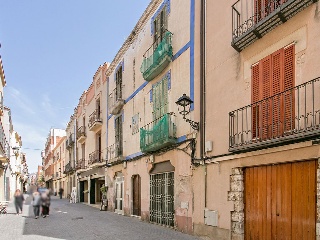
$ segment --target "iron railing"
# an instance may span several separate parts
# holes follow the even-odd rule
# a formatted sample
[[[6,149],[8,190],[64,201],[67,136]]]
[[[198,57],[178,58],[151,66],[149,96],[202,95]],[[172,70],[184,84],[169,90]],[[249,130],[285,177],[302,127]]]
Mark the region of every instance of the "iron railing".
[[[76,164],[76,169],[78,170],[82,169],[86,169],[87,165],[85,159],[79,159]]]
[[[78,128],[77,131],[77,139],[79,139],[81,137],[86,137],[86,131],[85,126],[82,126]]]
[[[102,123],[101,113],[102,112],[96,109],[94,112],[89,115],[89,121],[88,125],[89,129],[95,124],[98,123],[96,122]]]
[[[101,155],[101,151],[97,150],[89,154],[89,165],[96,163],[101,163],[102,161]]]
[[[120,85],[115,86],[117,87],[111,91],[109,95],[108,104],[109,108],[111,108],[116,105],[116,104],[119,100],[123,100],[122,97],[122,85],[118,84]]]
[[[2,154],[8,158],[9,158],[10,154],[9,149],[10,151],[9,145],[6,139],[4,130],[2,124],[0,124],[0,146],[1,144],[0,149],[2,150]]]
[[[242,51],[246,47],[260,38],[279,25],[285,22],[298,13],[313,3],[319,0],[260,0],[239,0],[232,5],[232,46],[238,51]]]
[[[74,135],[72,132],[67,139],[66,142],[66,149],[68,149],[72,148],[72,147],[74,143]]]
[[[112,163],[118,161],[118,158],[123,156],[123,150],[122,143],[120,143],[118,142],[111,145],[107,148],[107,159],[108,163]]]
[[[238,109],[229,113],[229,151],[235,152],[238,151],[244,151],[253,148],[255,149],[278,144],[320,136],[320,78],[316,78],[293,88],[252,104]]]
[[[140,70],[145,80],[150,81],[164,69],[168,64],[171,60],[173,55],[172,42],[172,33],[168,31],[165,31],[162,38],[160,35],[156,40],[145,53],[143,56],[143,61]]]
[[[65,173],[69,173],[73,171],[74,170],[70,162],[66,164],[65,167],[64,173],[67,174]]]
[[[141,128],[140,129],[140,148],[142,152],[146,152],[155,151],[162,148],[176,143],[176,126],[174,122],[174,117],[175,117],[173,113],[166,113],[161,117],[155,120]]]

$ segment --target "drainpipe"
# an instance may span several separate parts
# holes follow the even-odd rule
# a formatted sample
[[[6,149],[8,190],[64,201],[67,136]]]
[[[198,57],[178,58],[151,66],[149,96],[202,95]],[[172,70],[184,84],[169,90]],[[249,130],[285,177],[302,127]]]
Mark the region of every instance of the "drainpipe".
[[[204,148],[204,144],[206,139],[205,135],[206,131],[205,129],[206,119],[206,0],[201,0],[200,24],[200,158],[203,159],[205,154]],[[206,209],[207,203],[207,167],[205,164],[205,179],[204,206]]]
[[[107,164],[108,158],[107,160],[108,154],[108,117],[109,113],[108,104],[109,98],[108,100],[109,88],[109,81],[107,78],[107,81],[106,85],[107,83],[106,96],[106,166],[108,169]],[[107,177],[105,173],[105,186],[107,186]],[[108,175],[108,171],[107,169],[107,173]]]

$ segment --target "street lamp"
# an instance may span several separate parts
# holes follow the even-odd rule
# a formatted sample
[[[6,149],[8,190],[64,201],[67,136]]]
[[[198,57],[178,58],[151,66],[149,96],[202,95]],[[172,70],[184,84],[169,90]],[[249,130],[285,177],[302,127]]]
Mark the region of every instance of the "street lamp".
[[[190,97],[185,94],[183,94],[176,102],[176,103],[178,106],[178,110],[181,115],[182,115],[184,120],[190,124],[190,125],[193,129],[198,131],[199,129],[199,122],[196,122],[191,120],[185,117],[190,113],[191,109],[191,105],[193,102],[190,98]],[[183,108],[180,112],[179,107],[179,106],[183,107]]]

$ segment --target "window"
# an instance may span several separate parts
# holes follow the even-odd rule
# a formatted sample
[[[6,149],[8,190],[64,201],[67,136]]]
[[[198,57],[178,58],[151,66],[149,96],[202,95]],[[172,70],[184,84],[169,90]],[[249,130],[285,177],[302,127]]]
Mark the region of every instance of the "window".
[[[122,156],[123,152],[123,146],[122,126],[122,115],[115,117],[115,143],[116,157],[121,156]]]
[[[271,0],[255,0],[254,3],[255,15],[255,19],[256,23],[260,21],[266,17],[276,9],[282,4],[286,2],[288,0],[276,0],[278,1]]]
[[[116,100],[122,99],[122,67],[121,65],[116,73]]]
[[[153,23],[154,27],[154,50],[162,40],[163,37],[165,32],[167,29],[167,18],[166,7],[163,7],[163,8],[160,12],[155,18]]]
[[[96,119],[94,120],[100,120],[101,109],[100,102],[100,98],[96,100]]]
[[[152,89],[153,111],[153,118],[154,120],[158,119],[168,112],[168,79],[167,74],[163,79],[154,85]]]
[[[287,131],[294,129],[294,91],[287,91],[294,87],[294,55],[295,57],[294,45],[292,44],[275,52],[261,60],[252,67],[252,130],[253,138],[260,138],[264,139],[281,135]]]

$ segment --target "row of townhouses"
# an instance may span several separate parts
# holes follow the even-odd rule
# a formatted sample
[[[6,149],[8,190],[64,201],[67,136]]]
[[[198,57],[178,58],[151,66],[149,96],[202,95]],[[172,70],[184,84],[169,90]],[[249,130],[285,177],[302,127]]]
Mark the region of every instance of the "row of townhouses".
[[[101,189],[107,189],[108,210],[128,216],[138,216],[142,220],[174,228],[185,233],[208,237],[214,239],[280,239],[283,235],[290,239],[320,239],[320,61],[320,13],[318,0],[235,0],[227,1],[183,0],[152,0],[112,61],[99,66],[88,89],[83,92],[66,128],[51,130],[46,143],[43,158],[47,186],[57,190],[62,186],[65,198],[74,188],[77,192],[77,201],[92,204],[100,204],[102,196]]]
[[[21,151],[22,146],[22,142],[21,137],[14,129],[12,121],[11,112],[10,108],[4,106],[4,88],[6,85],[5,75],[1,57],[0,55],[0,201],[9,201],[13,199],[13,196],[16,189],[20,189],[22,191],[27,191],[28,185],[29,184],[28,177],[28,166],[26,160],[26,154]]]

